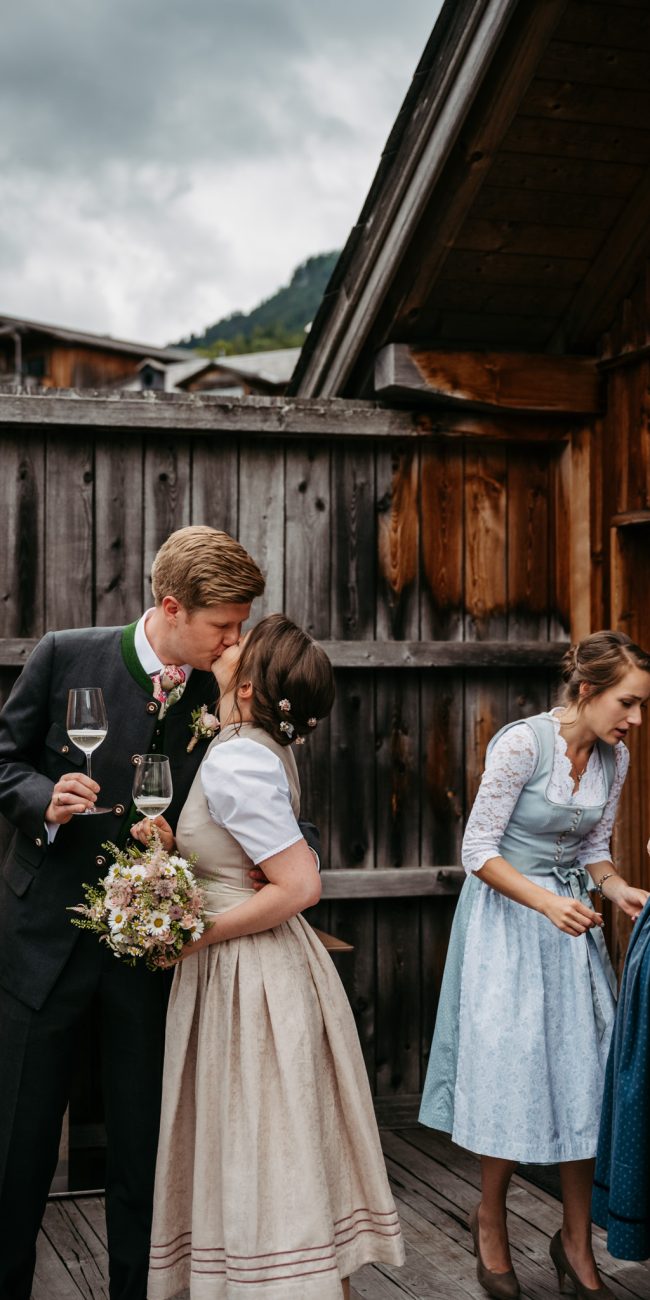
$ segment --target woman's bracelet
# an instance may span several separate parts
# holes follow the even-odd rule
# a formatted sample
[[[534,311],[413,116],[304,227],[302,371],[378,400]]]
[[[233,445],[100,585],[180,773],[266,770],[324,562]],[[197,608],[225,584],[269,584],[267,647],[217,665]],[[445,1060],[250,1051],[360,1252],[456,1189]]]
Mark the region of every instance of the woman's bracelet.
[[[601,899],[605,899],[605,895],[603,889],[604,882],[619,873],[613,872],[608,872],[601,877],[600,881],[595,884],[595,890],[599,895]]]

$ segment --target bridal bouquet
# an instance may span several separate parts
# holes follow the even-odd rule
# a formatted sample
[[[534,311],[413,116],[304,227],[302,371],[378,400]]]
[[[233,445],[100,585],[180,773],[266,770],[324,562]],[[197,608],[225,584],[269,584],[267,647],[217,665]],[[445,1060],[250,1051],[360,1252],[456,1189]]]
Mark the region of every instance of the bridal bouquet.
[[[96,932],[117,957],[123,957],[132,965],[143,957],[148,969],[155,969],[177,956],[188,942],[198,940],[204,931],[206,922],[203,894],[192,872],[193,858],[188,860],[164,850],[155,829],[145,849],[134,845],[122,850],[110,842],[103,846],[114,858],[107,875],[95,885],[83,884],[86,902],[69,909],[79,915],[72,919],[73,925]]]

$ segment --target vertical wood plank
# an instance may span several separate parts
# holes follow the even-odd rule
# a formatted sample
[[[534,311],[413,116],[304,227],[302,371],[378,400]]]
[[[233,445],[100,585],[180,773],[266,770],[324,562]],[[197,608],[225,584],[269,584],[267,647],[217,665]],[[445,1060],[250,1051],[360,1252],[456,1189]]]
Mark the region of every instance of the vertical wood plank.
[[[239,500],[239,540],[259,566],[266,578],[266,589],[262,596],[256,600],[254,612],[255,621],[269,613],[283,610],[284,596],[285,524],[285,496],[284,451],[282,444],[274,441],[260,443],[243,439],[240,444]]]
[[[340,639],[373,638],[375,625],[376,583],[375,449],[354,445],[333,447],[331,635]],[[337,697],[331,724],[331,866],[338,867],[361,865],[371,870],[375,864],[375,757],[374,753],[375,697],[373,673],[337,673]],[[330,931],[354,945],[354,952],[339,963],[339,970],[355,1014],[371,1086],[375,1092],[376,942],[376,904],[369,902],[331,904],[329,918]]]
[[[375,467],[374,451],[358,444],[343,447],[337,444],[332,450],[332,600],[331,625],[333,638],[353,639],[374,638],[377,575],[375,505],[374,499]]]
[[[231,439],[216,436],[208,441],[202,438],[194,440],[192,447],[191,488],[191,524],[203,524],[224,531],[237,539],[239,523],[238,497],[239,455],[237,443]]]
[[[145,609],[151,602],[150,572],[156,552],[171,533],[190,524],[190,447],[188,442],[168,436],[148,437],[145,445],[144,466],[144,573],[143,596]]]
[[[286,614],[314,637],[324,639],[329,637],[331,624],[331,543],[330,460],[327,448],[303,447],[292,444],[287,447],[285,454],[285,581],[284,607]]]
[[[510,446],[507,455],[507,634],[509,640],[544,640],[548,639],[550,575],[549,502],[550,492],[548,449],[544,447],[529,448]],[[548,675],[544,673],[510,671],[507,678],[507,699],[506,714],[509,720],[532,715],[548,707]]]
[[[331,543],[330,456],[328,448],[293,444],[287,447],[285,458],[285,540],[284,611],[314,638],[329,639],[331,624]],[[308,737],[306,743],[295,750],[300,776],[303,815],[318,825],[321,835],[324,865],[330,860],[330,723],[325,719]],[[319,923],[326,924],[324,904],[319,913]]]
[[[464,816],[464,684],[463,673],[431,670],[422,674],[420,707],[421,711],[420,779],[421,829],[420,861],[426,864],[460,864]],[[443,442],[421,452],[421,530],[422,536],[421,637],[435,639],[462,640],[464,603],[464,449],[459,445]],[[426,1073],[455,902],[454,899],[422,899],[420,910],[420,995],[421,1001],[420,1088]]]
[[[421,529],[422,567],[420,636],[424,639],[441,640],[462,639],[464,502],[463,497],[463,448],[451,443],[421,452]]]
[[[48,437],[46,449],[46,481],[45,624],[49,629],[84,627],[92,624],[93,608],[93,580],[94,450],[92,440],[74,436],[69,439],[55,433]]]
[[[2,473],[0,477],[0,516],[2,520],[2,544],[0,548],[0,635],[11,637],[39,637],[44,631],[43,569],[45,545],[45,453],[43,435],[2,433]]]
[[[506,608],[507,584],[506,524],[507,518],[506,454],[502,446],[467,448],[465,466],[465,638],[470,641],[505,637],[507,626]],[[493,673],[488,680],[476,674],[467,674],[465,690],[465,711],[466,809],[470,808],[479,785],[488,741],[505,719],[507,690],[504,678]]]
[[[141,616],[142,606],[144,517],[143,512],[143,456],[142,439],[137,436],[111,439],[98,438],[95,445],[96,508],[95,513],[95,578],[94,621],[99,627],[126,624]]]
[[[409,639],[418,624],[417,608],[419,589],[418,577],[419,523],[419,466],[417,453],[411,450],[390,452],[378,449],[376,465],[376,492],[378,519],[377,553],[379,574],[376,637],[381,638]]]
[[[374,693],[372,677],[369,673],[344,671],[337,674],[337,696],[331,719],[331,859],[333,867],[364,867],[371,870],[374,865],[374,826],[376,799],[374,749]],[[373,1092],[376,1086],[375,1066],[376,983],[375,974],[375,903],[331,904],[330,925],[332,933],[354,945],[354,953],[339,968],[357,1022],[365,1061]]]
[[[418,763],[420,748],[419,673],[377,674],[376,695],[377,866],[397,866],[419,860],[419,780]],[[389,1096],[418,1091],[420,1074],[419,909],[411,900],[391,905],[380,905],[377,917],[377,1095]],[[414,639],[419,637],[419,531],[420,508],[419,453],[410,451],[377,454],[378,547],[377,636]]]

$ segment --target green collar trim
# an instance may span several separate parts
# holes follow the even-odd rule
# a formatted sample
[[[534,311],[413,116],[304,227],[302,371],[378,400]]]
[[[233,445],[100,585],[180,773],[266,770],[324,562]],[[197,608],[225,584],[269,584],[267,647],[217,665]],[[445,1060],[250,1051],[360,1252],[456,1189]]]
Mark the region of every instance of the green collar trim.
[[[123,628],[121,643],[121,650],[125,665],[133,678],[149,695],[153,696],[153,685],[151,677],[147,674],[140,661],[135,649],[135,632],[137,625],[137,621]]]

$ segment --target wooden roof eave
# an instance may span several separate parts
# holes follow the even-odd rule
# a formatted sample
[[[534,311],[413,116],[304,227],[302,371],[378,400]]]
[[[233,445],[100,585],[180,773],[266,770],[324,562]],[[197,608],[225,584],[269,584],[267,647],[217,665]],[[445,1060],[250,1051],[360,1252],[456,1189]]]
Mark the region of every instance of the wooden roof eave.
[[[504,134],[531,79],[539,57],[566,6],[567,0],[542,0],[534,6],[521,5],[520,0],[446,0],[431,40],[442,32],[428,78],[422,85],[415,79],[401,113],[416,123],[416,131],[404,131],[389,170],[383,161],[361,217],[344,250],[300,358],[289,392],[303,397],[342,395],[390,287],[491,67],[515,12],[520,20],[510,77],[494,86],[492,98],[493,118],[487,129]],[[448,250],[447,232],[464,218],[487,172],[488,159],[475,158],[472,139],[463,142],[466,159],[463,182],[440,197],[440,245],[442,259]]]

